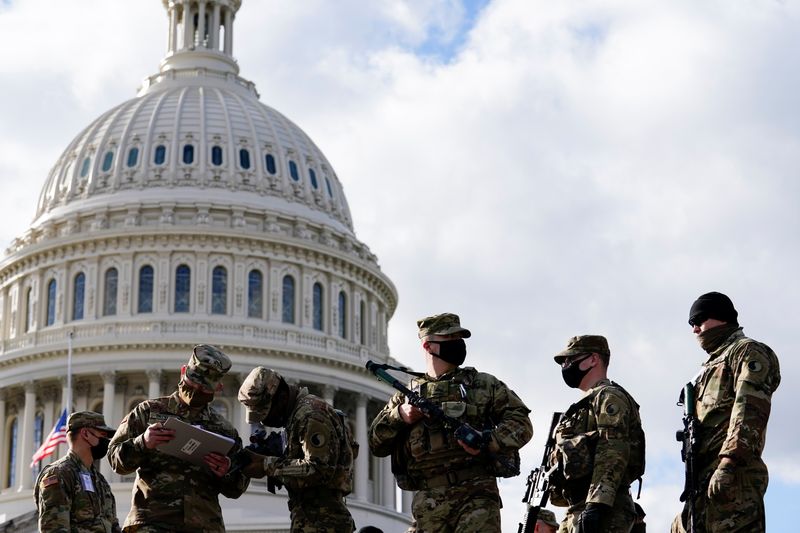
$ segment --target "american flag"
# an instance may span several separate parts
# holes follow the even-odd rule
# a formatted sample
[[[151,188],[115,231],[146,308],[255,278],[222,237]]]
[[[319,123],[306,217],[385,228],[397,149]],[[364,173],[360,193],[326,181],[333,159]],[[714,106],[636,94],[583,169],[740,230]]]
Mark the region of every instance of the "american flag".
[[[66,435],[67,429],[66,425],[67,419],[67,411],[64,409],[58,421],[43,443],[33,456],[31,466],[32,469],[36,463],[53,454],[59,444],[66,443]]]

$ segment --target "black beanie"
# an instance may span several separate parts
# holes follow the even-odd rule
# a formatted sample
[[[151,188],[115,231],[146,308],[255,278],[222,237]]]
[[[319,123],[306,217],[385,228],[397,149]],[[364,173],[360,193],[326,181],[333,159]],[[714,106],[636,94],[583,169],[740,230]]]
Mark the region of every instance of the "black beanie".
[[[699,296],[692,305],[689,314],[689,325],[696,325],[708,318],[713,318],[734,325],[738,325],[738,313],[735,309],[732,302],[729,297],[724,294],[717,292],[710,292]]]

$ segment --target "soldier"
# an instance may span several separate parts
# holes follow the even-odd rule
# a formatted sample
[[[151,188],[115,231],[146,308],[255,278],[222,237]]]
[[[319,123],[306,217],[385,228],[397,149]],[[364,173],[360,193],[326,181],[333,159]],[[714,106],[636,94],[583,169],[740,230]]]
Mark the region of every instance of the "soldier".
[[[266,457],[251,453],[251,463],[243,470],[251,477],[273,477],[278,479],[288,490],[292,533],[353,533],[355,524],[345,504],[345,497],[352,491],[353,463],[357,450],[343,415],[322,399],[308,393],[307,388],[288,384],[276,371],[262,367],[255,367],[240,387],[238,399],[247,409],[247,421],[252,424],[260,423],[268,427],[285,427],[287,447],[282,457]]]
[[[536,524],[534,528],[534,533],[556,533],[558,529],[559,525],[553,512],[546,509],[540,509],[537,518]]]
[[[518,450],[532,438],[532,425],[528,415],[530,411],[516,394],[497,378],[469,367],[461,368],[466,356],[465,338],[471,337],[470,331],[460,326],[459,317],[449,312],[417,320],[418,333],[426,360],[427,373],[413,380],[410,387],[426,399],[440,405],[445,413],[483,431],[487,442],[484,450],[471,448],[459,440],[438,421],[426,419],[419,409],[409,404],[401,393],[396,393],[372,422],[369,432],[369,443],[373,454],[380,457],[391,455],[393,471],[400,489],[417,491],[413,498],[412,511],[415,522],[408,531],[420,533],[445,533],[500,532],[500,513],[501,501],[496,480],[496,476],[509,477],[518,475],[519,459]]]
[[[114,432],[113,428],[106,426],[103,416],[96,412],[84,411],[70,414],[67,424],[67,439],[69,451],[66,456],[45,467],[39,475],[35,486],[34,497],[39,513],[39,531],[51,533],[117,533],[121,531],[117,520],[115,499],[108,483],[92,462],[106,456],[110,437]]]
[[[550,460],[551,467],[556,467],[552,482],[551,502],[555,505],[569,507],[559,529],[559,533],[628,533],[634,524],[636,513],[630,490],[630,484],[643,476],[645,443],[639,415],[639,406],[623,388],[606,377],[610,358],[610,351],[605,337],[597,335],[583,335],[570,338],[566,348],[553,358],[561,366],[563,379],[568,386],[586,392],[582,399],[568,408],[555,430],[556,444]]]
[[[231,367],[230,359],[221,350],[209,345],[201,344],[195,346],[187,364],[181,368],[181,378],[177,390],[170,396],[142,401],[124,418],[110,444],[109,461],[115,472],[126,475],[136,472],[131,509],[124,524],[124,531],[150,533],[184,532],[225,533],[218,494],[237,499],[247,488],[250,480],[240,472],[228,474],[230,457],[215,453],[207,454],[204,458],[205,466],[195,465],[160,452],[155,448],[175,438],[173,429],[162,427],[167,418],[172,417],[233,439],[234,445],[229,456],[241,449],[241,440],[232,425],[209,407],[215,393],[221,390],[221,380]]]
[[[763,500],[768,481],[768,472],[762,457],[772,395],[781,382],[778,356],[766,345],[746,337],[738,323],[738,314],[728,296],[717,292],[710,292],[699,297],[690,308],[689,323],[701,347],[709,355],[694,383],[699,438],[695,452],[695,469],[698,488],[695,506],[697,530],[709,533],[724,532],[765,532],[765,514]],[[682,514],[674,519],[672,532],[686,531],[688,503]]]

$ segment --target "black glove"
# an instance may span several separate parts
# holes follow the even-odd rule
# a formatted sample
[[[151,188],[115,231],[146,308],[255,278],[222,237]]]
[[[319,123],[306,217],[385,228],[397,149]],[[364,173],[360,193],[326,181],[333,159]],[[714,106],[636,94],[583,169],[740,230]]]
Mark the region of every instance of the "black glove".
[[[587,503],[578,520],[577,533],[602,533],[604,519],[610,511],[610,507],[604,504],[596,503]]]

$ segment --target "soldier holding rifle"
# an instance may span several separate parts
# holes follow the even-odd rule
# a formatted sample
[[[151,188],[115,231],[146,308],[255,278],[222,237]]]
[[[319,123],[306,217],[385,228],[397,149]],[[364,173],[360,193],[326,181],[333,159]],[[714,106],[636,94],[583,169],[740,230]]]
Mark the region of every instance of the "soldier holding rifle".
[[[392,467],[400,489],[417,491],[412,504],[414,523],[408,532],[425,533],[500,533],[500,500],[496,476],[508,477],[518,474],[518,450],[532,437],[532,425],[528,415],[530,411],[513,391],[495,377],[469,367],[461,368],[466,356],[466,340],[472,333],[461,326],[458,315],[445,313],[417,320],[418,332],[428,371],[412,381],[410,389],[442,410],[447,418],[427,416],[423,410],[409,402],[405,394],[397,392],[372,423],[369,433],[370,449],[377,457],[392,455]],[[465,423],[454,429],[448,419],[456,419]],[[474,440],[475,433],[469,429],[479,430],[481,437]],[[458,438],[454,430],[460,429]]]
[[[689,468],[684,496],[686,502],[683,512],[673,520],[672,533],[764,532],[766,528],[763,500],[768,481],[767,467],[761,457],[765,442],[766,428],[770,412],[771,397],[781,380],[778,359],[774,352],[764,344],[745,337],[738,323],[738,313],[727,296],[716,291],[699,296],[690,308],[689,322],[701,348],[709,355],[696,380],[688,384],[682,395],[689,421],[695,424],[694,430],[688,422],[682,436],[688,439],[694,433],[695,442],[684,442],[684,457]]]

